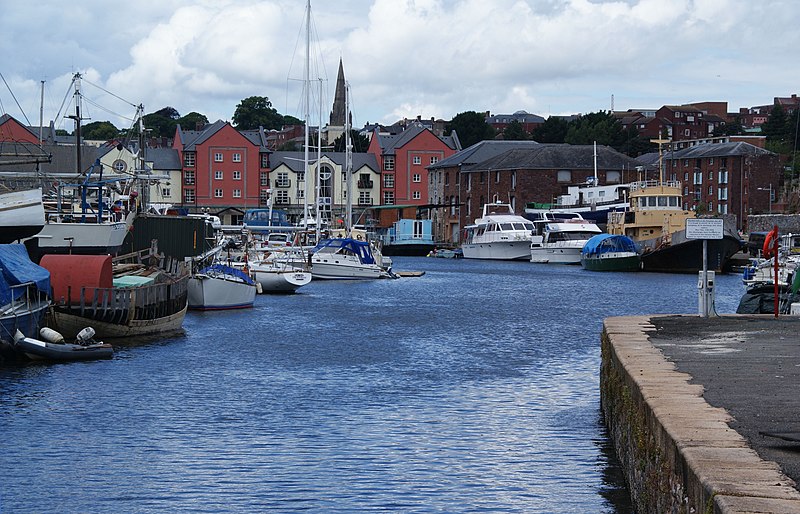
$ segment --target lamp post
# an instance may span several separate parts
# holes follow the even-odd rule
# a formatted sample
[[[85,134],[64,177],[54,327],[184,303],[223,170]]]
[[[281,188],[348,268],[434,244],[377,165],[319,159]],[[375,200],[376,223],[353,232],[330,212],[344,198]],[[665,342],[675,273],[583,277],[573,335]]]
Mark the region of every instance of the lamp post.
[[[772,214],[773,194],[773,188],[771,183],[770,183],[768,188],[762,188],[764,187],[757,188],[758,190],[763,191],[769,191],[769,214]]]

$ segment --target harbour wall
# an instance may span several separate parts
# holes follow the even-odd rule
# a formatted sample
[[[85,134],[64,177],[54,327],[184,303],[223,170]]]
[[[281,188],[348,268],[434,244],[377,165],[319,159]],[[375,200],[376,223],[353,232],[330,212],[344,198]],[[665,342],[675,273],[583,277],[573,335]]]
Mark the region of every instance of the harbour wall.
[[[800,214],[791,214],[787,215],[781,214],[768,214],[764,215],[748,215],[748,227],[750,232],[767,232],[773,229],[774,226],[777,225],[781,234],[792,233],[800,233]]]
[[[725,410],[712,407],[703,399],[703,385],[690,384],[690,375],[676,371],[675,365],[650,343],[647,333],[656,331],[648,316],[606,318],[601,336],[601,370],[600,374],[601,404],[607,426],[623,468],[638,513],[731,513],[738,512],[781,513],[800,512],[800,494],[775,463],[762,460],[741,435],[727,425],[731,418]]]

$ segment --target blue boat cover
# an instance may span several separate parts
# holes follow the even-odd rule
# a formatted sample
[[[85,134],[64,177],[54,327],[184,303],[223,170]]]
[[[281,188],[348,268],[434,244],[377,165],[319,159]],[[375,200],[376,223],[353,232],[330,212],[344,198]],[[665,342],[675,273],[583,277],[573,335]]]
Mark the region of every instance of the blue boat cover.
[[[635,242],[630,238],[623,235],[599,234],[590,238],[583,247],[582,252],[583,256],[595,255],[599,255],[604,253],[629,251],[630,252],[637,252],[637,247]]]
[[[340,248],[351,252],[357,256],[362,264],[374,264],[375,262],[368,242],[363,241],[350,238],[333,238],[329,239],[324,239],[317,244],[310,252],[315,253],[324,248],[331,248],[331,251],[338,252]]]
[[[17,288],[13,293],[10,287],[34,281],[38,290],[49,297],[50,291],[50,271],[32,262],[28,255],[26,247],[22,244],[0,244],[0,306],[5,305],[24,294],[24,288]]]
[[[225,265],[217,263],[202,269],[198,272],[201,273],[213,275],[214,272],[226,274],[240,278],[244,282],[251,285],[256,285],[252,278],[241,270]]]

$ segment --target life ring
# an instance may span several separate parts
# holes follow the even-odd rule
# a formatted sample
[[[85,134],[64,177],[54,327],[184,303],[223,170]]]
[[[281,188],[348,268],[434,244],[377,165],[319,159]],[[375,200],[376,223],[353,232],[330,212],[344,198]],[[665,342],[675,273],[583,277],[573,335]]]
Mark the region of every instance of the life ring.
[[[770,258],[777,253],[777,228],[775,228],[766,235],[763,245],[762,250],[762,256],[765,258]]]

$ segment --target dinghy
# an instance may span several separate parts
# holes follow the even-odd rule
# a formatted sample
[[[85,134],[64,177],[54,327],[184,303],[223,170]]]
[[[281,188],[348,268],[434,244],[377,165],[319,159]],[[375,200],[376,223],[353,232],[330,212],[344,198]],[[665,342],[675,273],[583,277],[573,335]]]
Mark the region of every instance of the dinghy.
[[[113,347],[109,344],[93,340],[95,332],[91,327],[87,327],[78,334],[75,343],[65,343],[62,335],[53,330],[44,328],[39,332],[43,340],[26,337],[20,331],[16,332],[14,340],[18,350],[33,360],[68,361],[81,361],[103,359],[110,359],[113,355]]]

